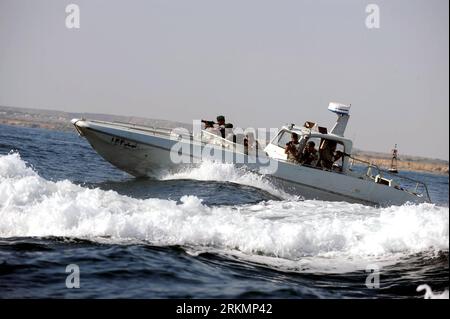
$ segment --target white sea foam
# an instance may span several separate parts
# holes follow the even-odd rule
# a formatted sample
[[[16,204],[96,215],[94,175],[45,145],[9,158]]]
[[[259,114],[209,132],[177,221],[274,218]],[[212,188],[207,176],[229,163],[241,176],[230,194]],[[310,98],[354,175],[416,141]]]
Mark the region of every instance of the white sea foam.
[[[222,163],[210,161],[204,161],[195,166],[187,167],[175,173],[164,173],[159,176],[159,179],[165,180],[182,179],[187,179],[209,181],[224,181],[255,187],[263,190],[279,198],[291,200],[298,200],[299,197],[287,193],[273,185],[269,179],[266,176],[249,171],[243,168],[236,168],[233,164],[227,163]]]
[[[244,256],[259,262],[279,263],[282,258],[288,262],[302,266],[305,260],[329,264],[339,260],[362,260],[390,258],[400,255],[443,250],[449,251],[449,208],[428,204],[397,206],[378,208],[340,202],[306,201],[288,200],[263,202],[259,204],[209,207],[205,205],[196,196],[183,196],[180,203],[171,200],[155,199],[137,199],[121,195],[113,191],[86,188],[67,181],[52,182],[41,177],[25,164],[18,154],[0,155],[0,237],[45,236],[64,236],[102,240],[106,237],[113,242],[144,241],[159,245],[182,245],[198,251],[213,250]]]

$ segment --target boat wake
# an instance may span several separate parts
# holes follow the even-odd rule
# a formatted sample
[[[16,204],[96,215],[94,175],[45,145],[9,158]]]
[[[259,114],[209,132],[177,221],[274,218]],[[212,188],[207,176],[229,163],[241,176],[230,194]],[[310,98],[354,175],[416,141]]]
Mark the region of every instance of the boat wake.
[[[246,168],[238,168],[234,165],[230,163],[222,163],[210,161],[203,161],[198,165],[190,167],[186,167],[174,173],[172,172],[167,172],[161,173],[158,179],[163,180],[189,179],[193,180],[210,181],[223,181],[254,187],[263,190],[276,197],[282,199],[295,201],[301,199],[301,197],[290,194],[278,188],[264,175],[258,174],[245,169]]]
[[[288,199],[235,206],[205,206],[197,196],[187,195],[182,197],[180,202],[162,199],[138,199],[99,189],[92,189],[77,185],[67,180],[55,182],[42,178],[20,158],[18,153],[0,156],[0,237],[60,236],[86,239],[102,242],[124,244],[136,242],[162,246],[179,245],[192,253],[217,252],[277,267],[301,270],[312,268],[339,272],[339,264],[363,269],[369,261],[392,262],[409,255],[420,253],[433,254],[440,251],[449,252],[449,209],[431,204],[409,205],[377,208],[343,202],[303,201]],[[217,166],[205,166],[191,172],[180,173],[166,178],[214,178],[217,171]],[[220,164],[225,171],[238,182],[253,183],[259,187],[270,184],[260,180],[253,180],[253,176],[240,173]]]

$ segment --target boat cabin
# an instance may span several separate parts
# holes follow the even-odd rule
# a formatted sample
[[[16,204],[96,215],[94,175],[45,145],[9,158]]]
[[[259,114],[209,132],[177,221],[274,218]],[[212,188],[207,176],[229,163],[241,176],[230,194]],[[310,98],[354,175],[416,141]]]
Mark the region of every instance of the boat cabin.
[[[293,132],[298,135],[299,149],[299,154],[302,154],[309,141],[313,141],[318,155],[318,160],[306,165],[299,161],[293,161],[294,164],[303,165],[314,168],[330,170],[340,172],[347,173],[349,169],[349,158],[346,154],[351,154],[352,150],[352,141],[343,136],[348,121],[350,106],[336,103],[330,103],[329,110],[338,115],[338,119],[330,133],[325,127],[319,127],[316,123],[307,121],[303,126],[298,126],[294,124],[283,126],[276,135],[264,149],[268,156],[275,159],[288,161],[288,157],[285,152],[286,144],[291,141]],[[333,163],[332,167],[325,168],[321,164],[321,157],[324,157],[326,152],[335,154],[341,151],[342,156]],[[337,145],[333,151],[327,150],[332,145]]]
[[[330,142],[334,142],[337,144],[336,151],[341,151],[344,155],[334,163],[334,170],[343,172],[347,172],[349,167],[349,158],[344,154],[351,154],[352,148],[352,141],[343,137],[328,133],[324,133],[303,127],[294,126],[283,126],[275,137],[270,142],[266,147],[264,151],[266,152],[269,157],[281,160],[287,160],[287,155],[285,151],[286,144],[290,141],[293,133],[297,134],[299,138],[299,150],[302,154],[309,141],[314,141],[318,156],[318,161],[311,163],[309,166],[316,168],[322,168],[316,166],[320,160],[320,157],[327,146],[329,148]],[[302,165],[299,161],[297,164]]]

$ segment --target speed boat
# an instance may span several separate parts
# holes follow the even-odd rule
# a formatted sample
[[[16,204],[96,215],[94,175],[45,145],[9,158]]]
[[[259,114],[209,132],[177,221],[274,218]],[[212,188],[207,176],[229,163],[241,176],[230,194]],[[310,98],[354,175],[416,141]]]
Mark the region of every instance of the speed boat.
[[[234,130],[224,138],[218,131],[202,128],[199,120],[194,122],[193,131],[182,128],[171,129],[141,126],[128,123],[112,122],[73,118],[72,122],[80,136],[86,138],[93,148],[106,160],[118,168],[134,176],[151,176],[162,170],[178,170],[187,166],[197,165],[205,160],[223,163],[230,163],[266,176],[277,186],[281,187],[287,192],[309,199],[332,201],[344,201],[376,206],[399,205],[407,203],[416,203],[431,202],[426,183],[397,174],[394,178],[390,172],[382,169],[372,163],[361,160],[352,155],[352,141],[343,136],[350,116],[350,105],[338,103],[330,103],[328,109],[337,115],[337,120],[331,131],[309,120],[302,125],[289,124],[283,126],[275,132],[263,149],[253,134]],[[289,160],[284,149],[290,140],[293,133],[297,134],[300,151],[312,140],[318,147],[319,161],[308,165]],[[329,145],[333,145],[343,156],[331,166],[317,165]]]

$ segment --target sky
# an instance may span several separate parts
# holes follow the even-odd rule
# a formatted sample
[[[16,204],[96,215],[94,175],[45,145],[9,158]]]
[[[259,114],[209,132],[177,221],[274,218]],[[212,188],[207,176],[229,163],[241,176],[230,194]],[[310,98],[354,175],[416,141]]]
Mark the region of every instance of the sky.
[[[228,121],[239,127],[278,127],[287,123],[301,124],[309,120],[331,128],[335,121],[335,115],[327,111],[328,103],[334,101],[351,104],[351,116],[346,133],[357,148],[388,153],[396,142],[401,153],[449,160],[449,2],[445,0],[391,0],[387,1],[339,0],[121,0],[0,0],[0,105],[60,110],[65,111],[103,113],[164,119],[191,123],[192,119],[213,119],[219,114],[225,115]],[[77,4],[80,10],[80,28],[66,28],[66,5]],[[373,12],[366,12],[367,4],[376,4],[379,9],[379,28],[367,28],[366,20]]]

